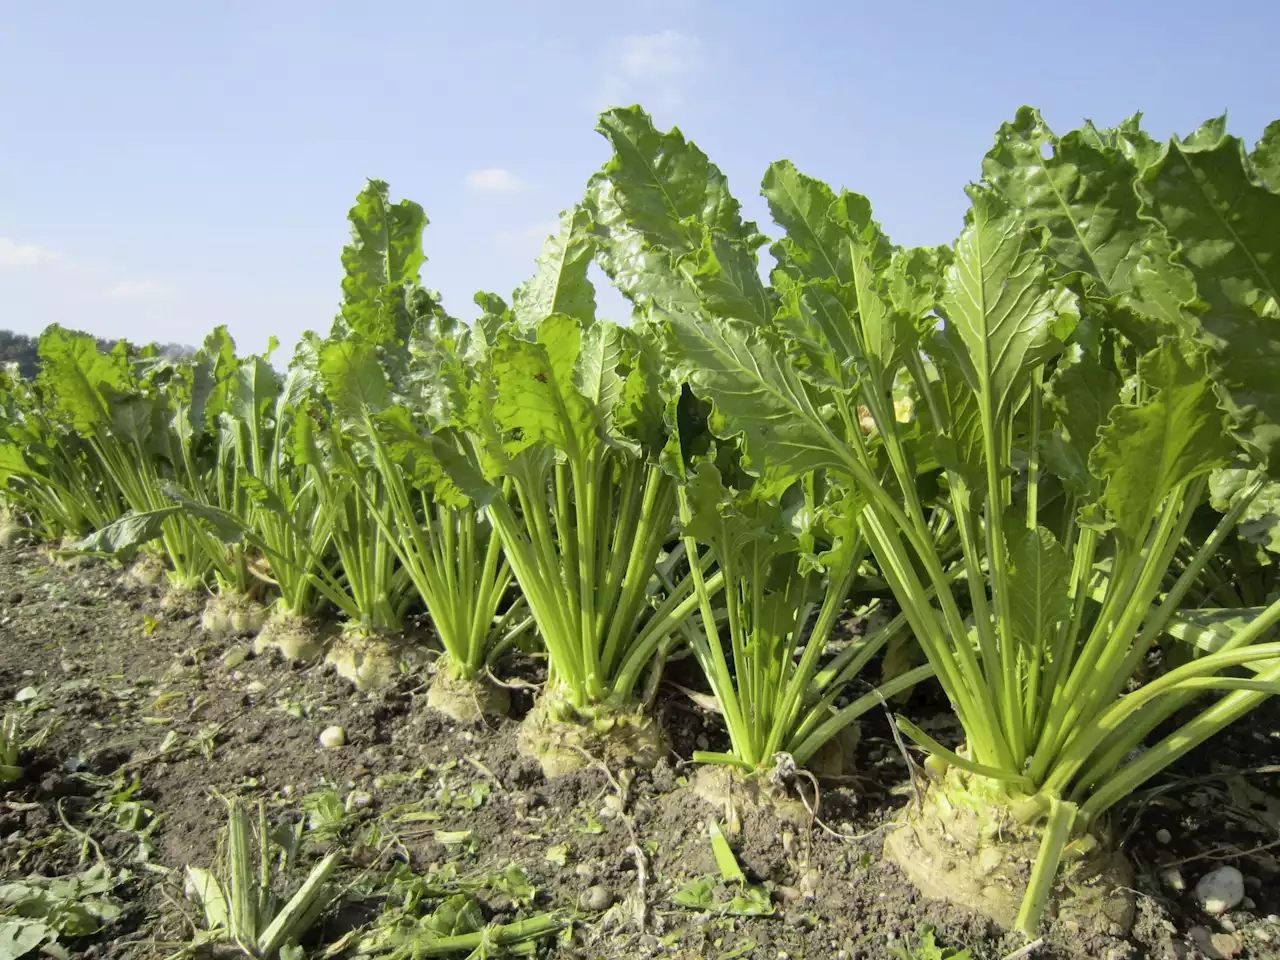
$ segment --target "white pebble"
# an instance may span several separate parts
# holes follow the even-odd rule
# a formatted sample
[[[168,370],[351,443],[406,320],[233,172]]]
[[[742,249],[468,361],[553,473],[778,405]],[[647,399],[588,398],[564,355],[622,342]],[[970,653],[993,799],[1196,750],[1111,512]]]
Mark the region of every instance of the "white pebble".
[[[1175,867],[1170,867],[1161,871],[1160,876],[1161,880],[1166,886],[1175,891],[1182,891],[1186,889],[1186,884],[1180,871]]]
[[[344,728],[340,726],[331,726],[324,729],[319,736],[319,741],[322,746],[331,749],[340,748],[346,744],[346,736]]]
[[[1172,836],[1170,832],[1166,829],[1162,828],[1156,831],[1155,837],[1160,844],[1167,844],[1171,842]]]
[[[579,900],[582,909],[593,912],[601,911],[608,908],[613,902],[613,895],[608,889],[600,885],[596,885],[587,889],[582,895]]]
[[[1223,914],[1237,905],[1243,900],[1245,893],[1243,876],[1239,870],[1232,866],[1223,866],[1203,876],[1197,884],[1195,892],[1197,901],[1205,912],[1215,916]]]

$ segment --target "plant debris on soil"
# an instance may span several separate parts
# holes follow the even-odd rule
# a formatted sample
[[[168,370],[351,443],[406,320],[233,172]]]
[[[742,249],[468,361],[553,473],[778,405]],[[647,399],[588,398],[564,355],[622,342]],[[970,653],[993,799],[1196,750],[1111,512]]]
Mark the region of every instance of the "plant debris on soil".
[[[429,664],[404,673],[390,689],[361,693],[329,667],[292,665],[275,652],[255,654],[251,637],[212,638],[195,615],[161,612],[159,587],[129,586],[117,565],[103,561],[53,565],[43,550],[27,546],[0,554],[0,696],[22,722],[18,779],[0,786],[0,953],[14,957],[26,942],[55,956],[149,958],[193,952],[201,911],[184,892],[185,869],[215,860],[228,795],[266,804],[272,822],[304,822],[309,859],[340,849],[342,896],[302,944],[311,956],[353,956],[407,877],[427,877],[427,893],[467,891],[488,925],[553,912],[569,921],[528,948],[537,956],[584,958],[916,958],[929,960],[967,949],[974,960],[1009,956],[1106,958],[1280,957],[1280,710],[1273,701],[1192,753],[1118,812],[1114,829],[1134,867],[1137,920],[1128,939],[1052,927],[1033,945],[956,906],[923,898],[881,853],[884,837],[914,801],[907,764],[882,713],[865,718],[849,775],[822,781],[816,819],[783,817],[767,806],[745,807],[737,824],[694,793],[692,751],[724,747],[718,721],[677,688],[663,687],[658,708],[674,748],[650,773],[596,764],[550,781],[517,747],[518,720],[533,705],[530,689],[512,689],[512,716],[461,725],[428,708]],[[1196,882],[1226,864],[1243,873],[1246,898],[1225,913],[1211,916],[1197,903]],[[942,740],[950,733],[941,703],[930,725],[930,691],[918,692],[912,714]],[[536,662],[502,673],[537,678]]]

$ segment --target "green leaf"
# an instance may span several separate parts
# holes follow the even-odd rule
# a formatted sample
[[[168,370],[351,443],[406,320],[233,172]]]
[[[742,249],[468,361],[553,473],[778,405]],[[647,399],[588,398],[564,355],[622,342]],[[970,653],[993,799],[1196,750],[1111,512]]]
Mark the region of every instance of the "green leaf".
[[[1090,470],[1104,481],[1101,499],[1121,532],[1132,540],[1139,539],[1160,510],[1162,502],[1178,485],[1221,464],[1233,448],[1200,356],[1188,362],[1177,341],[1167,337],[1158,348],[1140,358],[1138,374],[1154,395],[1144,403],[1114,407],[1090,458]]]
[[[253,356],[245,359],[238,364],[228,386],[228,413],[248,424],[260,422],[281,392],[281,384],[275,371],[265,357]],[[296,383],[297,378],[291,374],[291,380]]]
[[[1249,542],[1261,546],[1270,552],[1280,554],[1280,482],[1270,481],[1265,484],[1260,491],[1249,503],[1235,530],[1236,535]],[[1210,475],[1209,487],[1212,506],[1221,513],[1229,510],[1253,478],[1254,470],[1238,467],[1214,470]]]
[[[186,869],[186,890],[200,904],[205,916],[206,927],[211,930],[215,930],[226,927],[228,923],[228,916],[226,895],[215,877],[209,871],[188,865]]]
[[[1099,431],[1107,422],[1110,411],[1119,401],[1119,381],[1115,374],[1101,364],[1096,356],[1077,347],[1060,363],[1046,384],[1047,407],[1055,416],[1056,422],[1042,449],[1046,465],[1074,493],[1088,502],[1096,500],[1100,490],[1099,479],[1090,471],[1089,457],[1098,439]]]
[[[0,922],[0,960],[14,960],[27,955],[45,942],[54,942],[57,938],[57,932],[45,923],[34,920],[8,920]]]
[[[1275,120],[1268,125],[1250,157],[1251,162],[1261,178],[1266,182],[1273,191],[1280,192],[1280,120]]]
[[[596,308],[593,286],[587,275],[598,242],[592,232],[592,220],[588,209],[575,207],[562,213],[557,231],[546,239],[534,275],[514,293],[512,312],[517,323],[526,328],[535,329],[547,317],[553,314],[569,315],[584,324],[594,321]]]
[[[1215,366],[1214,374],[1229,398],[1228,412],[1237,423],[1243,442],[1275,475],[1280,473],[1280,457],[1271,458],[1272,449],[1280,440],[1280,380],[1274,373],[1280,366],[1280,203],[1280,195],[1258,181],[1246,159],[1241,140],[1222,134],[1220,123],[1207,124],[1185,141],[1173,140],[1159,161],[1145,171],[1139,184],[1144,196],[1144,214],[1158,218],[1179,245],[1178,256],[1194,276],[1199,296],[1207,306],[1201,321]]]
[[[411,201],[390,202],[388,185],[384,181],[370,180],[347,215],[351,225],[351,242],[343,249],[342,262],[344,270],[342,315],[351,328],[374,343],[387,344],[397,339],[403,342],[405,331],[389,326],[384,306],[391,295],[383,291],[390,286],[406,287],[416,284],[420,267],[425,258],[422,248],[422,233],[428,221],[422,207]]]
[[[366,412],[375,413],[385,408],[391,402],[390,387],[384,369],[371,345],[349,338],[328,343],[320,351],[319,372],[324,381],[329,398],[344,415],[358,418]]]
[[[613,413],[622,398],[626,384],[624,362],[627,358],[627,332],[612,322],[597,322],[586,325],[582,332],[581,341],[573,372],[573,384],[577,391],[599,411],[605,423],[611,422]]]
[[[1265,612],[1266,607],[1236,607],[1232,608],[1198,608],[1181,610],[1174,615],[1165,629],[1165,633],[1182,642],[1188,643],[1204,653],[1213,653],[1218,651],[1256,618]],[[1268,661],[1258,660],[1244,665],[1258,673],[1272,664]]]
[[[111,423],[111,409],[109,398],[130,388],[130,379],[127,359],[115,352],[104,354],[99,351],[95,340],[88,335],[75,333],[53,324],[40,336],[39,351],[42,363],[39,382],[53,397],[52,409],[55,415],[67,419],[78,432],[88,432]]]
[[[427,925],[430,931],[440,937],[467,934],[480,930],[484,925],[483,915],[477,902],[472,896],[465,894],[458,894],[446,900],[436,908]]]
[[[681,376],[687,377],[697,395],[713,400],[712,432],[723,438],[741,434],[746,454],[746,464],[753,473],[785,486],[789,479],[812,470],[844,466],[846,453],[839,440],[829,430],[809,389],[788,361],[785,349],[777,340],[736,320],[673,322],[673,331],[679,350]]]
[[[722,881],[726,883],[745,883],[746,879],[719,824],[713,820],[709,828],[712,848]]]
[[[626,213],[618,202],[614,182],[602,174],[596,174],[589,183],[586,202],[592,214],[599,243],[597,261],[618,290],[641,312],[656,310],[666,315],[684,316],[697,311],[699,307],[695,290],[675,268],[672,254],[664,248],[651,246],[644,235],[628,222]]]
[[[687,141],[677,128],[663,135],[654,128],[651,118],[637,106],[611,109],[601,115],[596,129],[610,141],[615,153],[603,170],[613,184],[614,199],[624,212],[628,223],[651,243],[677,254],[690,252],[701,245],[700,227],[738,237],[756,234],[755,225],[742,220],[739,202],[730,195],[725,177],[697,146]]]
[[[1132,184],[1137,173],[1132,163],[1117,150],[1101,148],[1082,131],[1073,132],[1058,140],[1035,109],[1022,106],[1014,120],[1001,126],[996,144],[983,161],[984,178],[1014,207],[1029,225],[1046,228],[1049,234],[1047,251],[1058,277],[1080,272],[1095,279],[1106,297],[1126,292],[1131,287],[1130,273],[1137,256],[1136,247],[1150,227],[1138,217],[1138,197]]]
[[[700,305],[703,310],[715,316],[736,318],[758,326],[766,325],[772,312],[768,294],[759,276],[757,259],[752,249],[746,244],[720,233],[705,232],[702,237],[702,243],[689,258],[685,275],[700,295]]]
[[[165,522],[175,517],[190,517],[199,519],[209,524],[216,536],[225,543],[235,543],[242,539],[245,532],[243,522],[232,513],[187,497],[179,488],[166,484],[162,491],[166,497],[176,501],[174,505],[141,512],[130,512],[71,545],[68,549],[79,552],[114,553],[131,551],[142,545],[159,538],[164,532]]]
[[[846,224],[851,222],[863,226],[872,222],[870,202],[864,197],[844,190],[838,198],[826,183],[799,172],[789,160],[772,163],[763,178],[761,192],[767,201],[774,220],[786,230],[786,235],[770,249],[785,271],[797,279],[812,280],[832,279],[842,284],[852,283],[854,278],[848,245],[849,233]]]
[[[139,513],[130,512],[71,545],[70,549],[83,552],[113,553],[126,552],[159,538],[162,534],[165,521],[182,513],[182,507],[175,505]]]
[[[578,321],[569,316],[556,314],[547,318],[539,325],[537,343],[516,338],[506,331],[502,334],[492,356],[492,368],[499,392],[493,410],[495,419],[508,434],[506,449],[510,457],[538,441],[545,441],[566,452],[575,452],[594,429],[593,410],[575,387],[583,334]]]
[[[989,190],[972,188],[973,205],[956,248],[956,261],[948,268],[940,309],[963,343],[976,381],[972,384],[996,420],[1020,390],[1029,370],[1056,352],[1062,320],[1074,311],[1074,298],[1068,291],[1049,288],[1042,252],[1008,203]]]
[[[1048,529],[1042,526],[1033,531],[1016,522],[1005,525],[1010,547],[1008,557],[1011,563],[1010,590],[1014,637],[1035,648],[1044,643],[1054,625],[1070,616],[1070,604],[1066,589],[1071,571],[1071,562],[1062,546]]]

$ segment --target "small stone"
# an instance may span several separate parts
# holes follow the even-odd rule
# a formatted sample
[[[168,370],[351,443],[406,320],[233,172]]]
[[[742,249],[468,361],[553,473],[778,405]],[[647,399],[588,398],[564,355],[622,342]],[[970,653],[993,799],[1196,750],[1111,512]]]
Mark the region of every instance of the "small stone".
[[[1173,890],[1180,892],[1186,889],[1186,883],[1180,871],[1177,867],[1168,867],[1160,872],[1160,878],[1163,884]]]
[[[1230,960],[1240,954],[1243,949],[1243,944],[1239,937],[1227,933],[1215,933],[1210,938],[1210,944],[1217,955],[1225,960]]]
[[[367,808],[372,805],[373,797],[369,792],[361,790],[352,790],[347,796],[345,803],[345,809],[349,813]]]
[[[1251,897],[1245,896],[1241,902],[1241,908],[1247,911],[1251,911],[1256,909],[1257,904]]]
[[[1254,938],[1265,944],[1271,944],[1275,938],[1270,931],[1263,927],[1257,927],[1252,931]]]
[[[227,651],[222,658],[224,666],[228,669],[233,669],[239,666],[246,660],[248,651],[246,647],[236,647]]]
[[[1132,955],[1130,948],[1126,947],[1116,947],[1109,950],[1106,955],[1106,960],[1127,960]]]
[[[329,749],[334,749],[342,747],[346,744],[346,735],[343,727],[334,725],[326,728],[320,733],[319,740],[321,745]]]
[[[1172,836],[1170,832],[1166,829],[1162,828],[1157,830],[1155,836],[1158,842],[1162,844],[1167,844],[1171,842]]]
[[[590,863],[582,862],[575,866],[574,871],[577,876],[585,878],[590,878],[594,876],[595,872],[594,868]]]
[[[1236,929],[1235,925],[1228,917],[1224,917],[1218,922],[1222,930],[1228,933],[1234,933]]]
[[[13,697],[14,701],[21,703],[30,701],[36,699],[39,695],[39,689],[33,686],[26,686],[18,691]]]
[[[1196,926],[1191,928],[1187,931],[1187,935],[1196,949],[1201,953],[1207,956],[1214,951],[1210,937],[1210,932],[1207,928],[1200,926]]]
[[[246,692],[252,695],[260,693],[266,690],[266,686],[262,681],[254,680],[249,683],[245,688]]]
[[[595,885],[585,890],[578,901],[582,909],[594,912],[605,910],[613,903],[613,894],[605,887],[601,885]]]
[[[1197,884],[1195,891],[1197,901],[1205,912],[1215,916],[1220,916],[1240,903],[1244,896],[1244,882],[1242,873],[1233,866],[1224,866],[1204,875]]]

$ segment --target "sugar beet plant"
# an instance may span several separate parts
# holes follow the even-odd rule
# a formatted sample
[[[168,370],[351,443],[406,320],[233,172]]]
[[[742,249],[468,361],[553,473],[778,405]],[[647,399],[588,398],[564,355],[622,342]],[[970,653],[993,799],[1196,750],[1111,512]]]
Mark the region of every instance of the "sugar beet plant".
[[[1075,859],[1064,885],[1096,871],[1106,846],[1104,813],[1145,780],[1278,689],[1280,644],[1258,642],[1280,616],[1277,601],[1206,654],[1142,684],[1138,673],[1196,576],[1262,484],[1251,480],[1175,580],[1167,574],[1212,472],[1240,448],[1265,466],[1275,432],[1276,395],[1258,355],[1271,359],[1271,327],[1279,320],[1274,229],[1280,199],[1264,180],[1267,143],[1252,158],[1215,123],[1162,148],[1143,139],[1135,124],[1055,139],[1029,111],[1000,133],[957,244],[950,250],[901,250],[890,245],[862,196],[836,192],[782,162],[769,168],[762,191],[785,235],[772,249],[778,265],[767,288],[758,277],[754,229],[739,222],[720,173],[677,132],[659,134],[639,110],[606,113],[600,126],[616,150],[597,187],[609,270],[643,313],[662,318],[695,392],[714,402],[716,432],[741,440],[750,469],[766,479],[828,472],[845,480],[859,501],[858,526],[954,708],[966,736],[960,750],[948,750],[905,719],[900,726],[932,755],[935,780],[912,828],[892,835],[886,848],[927,891],[960,899],[1031,932],[1037,926],[1064,857]],[[948,512],[964,545],[958,576],[945,565],[930,530],[935,509]],[[892,385],[909,376],[926,429],[912,437],[892,414]],[[1018,870],[1003,857],[1029,843],[1036,860],[1020,906],[1000,900]],[[1084,910],[1124,912],[1101,884]],[[858,408],[875,424],[874,436],[863,436]],[[1238,676],[1233,667],[1265,664],[1256,676]]]
[[[478,503],[448,479],[440,460],[465,457],[472,445],[452,421],[451,404],[457,403],[469,375],[466,358],[474,351],[471,331],[443,311],[436,296],[417,284],[426,216],[420,206],[409,201],[391,204],[386,183],[372,181],[351,210],[352,242],[344,251],[344,308],[328,341],[318,348],[317,364],[335,419],[353,442],[345,456],[345,473],[365,477],[359,502],[372,522],[366,532],[375,550],[385,551],[401,565],[398,575],[420,595],[445,651],[428,697],[432,706],[460,720],[506,711],[509,699],[504,688],[491,682],[488,668],[494,659],[532,625],[523,602],[511,596],[512,573],[491,522]]]
[[[536,276],[515,293],[512,309],[489,297],[486,343],[469,373],[459,375],[453,423],[469,437],[470,455],[444,464],[453,482],[486,508],[546,648],[550,664],[547,686],[524,726],[523,745],[551,772],[580,766],[586,749],[651,765],[664,753],[665,738],[643,706],[639,684],[680,635],[697,603],[675,525],[677,480],[665,460],[679,444],[674,427],[678,392],[666,374],[654,331],[642,323],[629,328],[596,318],[594,295],[587,273],[595,243],[586,211],[574,208],[563,216],[558,233],[548,239]],[[708,570],[709,591],[715,591],[720,578]]]

